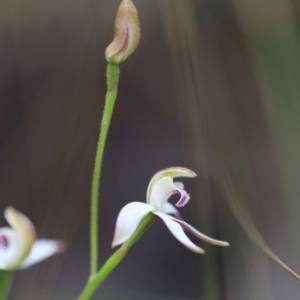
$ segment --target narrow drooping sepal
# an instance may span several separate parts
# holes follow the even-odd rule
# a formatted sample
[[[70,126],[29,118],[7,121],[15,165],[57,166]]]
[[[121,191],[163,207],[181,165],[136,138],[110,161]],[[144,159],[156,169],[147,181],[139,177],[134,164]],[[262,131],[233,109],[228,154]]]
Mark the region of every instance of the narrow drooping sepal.
[[[222,241],[214,239],[202,233],[187,223],[181,220],[171,217],[170,217],[172,220],[178,223],[182,226],[183,229],[187,230],[195,236],[195,237],[213,245],[225,247],[229,246],[229,243],[225,241]]]
[[[112,244],[112,248],[113,247],[120,245],[127,241],[132,235],[134,233],[143,217],[150,212],[155,210],[152,206],[145,203],[137,202],[131,202],[123,207],[120,212],[117,218],[114,237]]]
[[[173,221],[171,217],[163,213],[155,211],[153,213],[163,220],[163,221],[175,238],[180,242],[187,248],[192,251],[200,254],[204,254],[205,252],[204,250],[193,243],[187,236],[182,228],[177,222]]]
[[[112,42],[107,48],[105,53],[107,61],[111,63],[119,64],[127,59],[130,54],[135,50],[139,43],[140,39],[140,27],[137,9],[131,0],[123,0],[120,5],[118,9],[115,21],[115,33],[114,38]]]

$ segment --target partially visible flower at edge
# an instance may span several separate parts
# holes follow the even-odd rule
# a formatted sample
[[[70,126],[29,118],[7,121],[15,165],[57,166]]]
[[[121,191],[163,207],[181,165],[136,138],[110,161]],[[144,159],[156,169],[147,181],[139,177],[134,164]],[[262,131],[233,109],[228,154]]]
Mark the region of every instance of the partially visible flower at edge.
[[[119,64],[127,59],[131,53],[135,50],[139,43],[140,39],[140,26],[138,17],[138,13],[136,8],[131,0],[123,0],[119,6],[115,20],[115,33],[114,38],[111,44],[106,48],[105,55],[108,62],[112,63]]]
[[[152,213],[159,217],[163,221],[175,238],[190,250],[199,253],[204,254],[204,250],[193,243],[187,236],[184,231],[185,230],[189,231],[196,237],[214,245],[221,246],[229,246],[228,242],[216,240],[209,237],[200,232],[187,223],[182,220],[178,211],[171,203],[167,202],[171,195],[175,194],[179,194],[180,198],[176,205],[177,207],[181,207],[187,204],[190,199],[190,197],[184,189],[183,183],[179,182],[173,182],[173,179],[177,177],[195,177],[196,175],[193,171],[182,167],[172,167],[160,171],[155,174],[150,181],[147,192],[147,203],[137,202],[132,202],[124,206],[119,213],[117,220],[114,238],[112,243],[112,247],[120,245],[127,241],[133,234],[137,228],[140,222],[148,213]],[[172,216],[170,216],[175,214],[176,218]]]
[[[0,270],[6,270],[10,271],[27,268],[57,253],[65,251],[65,242],[57,240],[40,239],[36,240],[36,232],[34,227],[30,220],[23,214],[12,207],[7,207],[4,212],[4,216],[11,227],[4,227],[0,228]]]

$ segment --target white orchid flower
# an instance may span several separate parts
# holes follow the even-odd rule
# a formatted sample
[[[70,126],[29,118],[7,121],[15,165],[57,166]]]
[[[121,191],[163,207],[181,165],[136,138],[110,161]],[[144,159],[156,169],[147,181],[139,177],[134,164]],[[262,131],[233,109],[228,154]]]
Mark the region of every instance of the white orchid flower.
[[[166,201],[174,194],[179,194],[180,198],[176,205],[177,207],[181,207],[187,204],[190,199],[190,197],[184,189],[183,183],[179,182],[173,182],[173,179],[177,177],[195,177],[196,175],[193,171],[182,167],[172,167],[158,172],[151,179],[148,187],[146,199],[147,199],[147,203],[137,202],[132,202],[124,206],[120,212],[117,219],[114,238],[112,243],[112,247],[120,245],[127,241],[134,233],[142,219],[148,214],[152,213],[159,217],[165,224],[177,240],[190,250],[199,253],[204,254],[204,250],[193,243],[187,236],[184,230],[188,231],[198,238],[203,240],[211,244],[219,246],[229,246],[229,243],[213,239],[203,234],[181,219],[178,210],[170,203]],[[170,216],[174,214],[177,218]]]
[[[4,215],[7,221],[11,227],[4,227],[0,228],[0,270],[8,270],[10,271],[18,269],[23,269],[31,266],[55,254],[63,251],[65,247],[62,241],[43,239],[36,240],[36,232],[34,226],[28,218],[20,212],[11,207],[7,207],[5,210]]]

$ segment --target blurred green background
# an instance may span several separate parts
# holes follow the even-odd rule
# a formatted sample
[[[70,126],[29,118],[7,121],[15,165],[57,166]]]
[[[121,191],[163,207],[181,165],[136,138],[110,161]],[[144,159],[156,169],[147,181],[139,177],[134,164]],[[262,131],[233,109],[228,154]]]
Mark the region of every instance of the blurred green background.
[[[230,248],[220,249],[200,243],[207,252],[202,257],[188,251],[171,236],[163,224],[157,221],[107,280],[93,299],[184,300],[266,300],[299,299],[300,284],[265,255],[247,236],[256,230],[248,219],[249,213],[266,242],[281,259],[299,273],[300,238],[298,232],[300,221],[300,84],[299,1],[279,0],[134,0],[140,15],[142,39],[137,51],[121,67],[120,91],[107,143],[101,187],[99,236],[100,264],[112,253],[111,245],[116,217],[122,206],[131,201],[144,201],[148,182],[155,171],[179,164],[199,173],[196,179],[184,181],[192,199],[182,211],[185,220],[205,233],[230,242]],[[0,2],[0,212],[8,205],[12,205],[26,214],[35,224],[40,237],[65,239],[69,246],[67,253],[15,274],[10,299],[74,299],[87,280],[89,263],[89,208],[91,175],[105,92],[105,48],[113,38],[113,22],[120,0],[57,0],[12,0]],[[6,225],[3,217],[0,226]]]

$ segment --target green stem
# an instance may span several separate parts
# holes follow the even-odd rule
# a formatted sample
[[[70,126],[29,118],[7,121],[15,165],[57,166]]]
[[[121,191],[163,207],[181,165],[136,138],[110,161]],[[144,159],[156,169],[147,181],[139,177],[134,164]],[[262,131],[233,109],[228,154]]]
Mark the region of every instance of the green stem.
[[[126,255],[130,248],[143,234],[153,222],[155,218],[155,214],[149,213],[143,218],[134,234],[110,257],[99,271],[94,275],[90,277],[84,289],[80,295],[76,300],[88,300],[94,293],[99,286],[123,259]]]
[[[96,152],[92,183],[91,199],[90,234],[91,261],[90,268],[90,277],[96,274],[98,267],[98,211],[99,189],[100,178],[103,156],[105,144],[110,123],[117,94],[119,73],[119,68],[117,64],[108,63],[107,72],[107,90],[101,124],[98,144]]]
[[[0,272],[0,300],[5,300],[8,294],[10,286],[11,278],[11,272],[6,271],[2,270]]]

